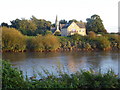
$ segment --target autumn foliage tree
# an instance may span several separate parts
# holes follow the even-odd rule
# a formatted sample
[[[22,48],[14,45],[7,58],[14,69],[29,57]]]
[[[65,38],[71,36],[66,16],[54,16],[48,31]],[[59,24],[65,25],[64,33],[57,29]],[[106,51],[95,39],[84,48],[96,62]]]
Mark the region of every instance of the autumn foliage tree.
[[[22,33],[14,28],[12,28],[2,27],[2,49],[5,50],[21,51],[22,51],[26,49],[26,43],[25,36],[21,34]]]
[[[37,51],[43,51],[44,49],[43,40],[43,36],[41,35],[37,35],[39,36],[31,37],[32,38],[28,37],[27,40],[27,48],[28,50]]]
[[[45,35],[43,39],[43,44],[46,50],[55,50],[60,47],[60,44],[58,38],[53,35],[47,34],[49,35]]]

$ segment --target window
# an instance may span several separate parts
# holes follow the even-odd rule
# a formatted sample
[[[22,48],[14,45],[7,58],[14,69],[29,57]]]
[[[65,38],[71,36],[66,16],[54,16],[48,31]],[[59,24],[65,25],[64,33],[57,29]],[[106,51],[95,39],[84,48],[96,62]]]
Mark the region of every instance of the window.
[[[76,31],[76,29],[72,29],[72,31]]]

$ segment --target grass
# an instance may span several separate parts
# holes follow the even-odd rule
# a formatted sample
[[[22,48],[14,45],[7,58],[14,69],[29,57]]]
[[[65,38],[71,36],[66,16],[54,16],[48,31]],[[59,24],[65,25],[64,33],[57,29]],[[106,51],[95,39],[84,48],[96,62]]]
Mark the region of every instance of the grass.
[[[14,68],[12,68],[10,63],[3,60],[3,71],[2,76],[3,74],[2,81],[3,81],[2,84],[3,84],[2,87],[4,90],[11,89],[24,89],[22,88],[30,89],[35,88],[33,89],[40,88],[78,88],[76,89],[83,88],[120,88],[120,80],[116,74],[115,76],[115,74],[112,70],[108,70],[108,72],[104,74],[103,74],[99,72],[95,72],[91,69],[88,71],[84,71],[82,70],[77,72],[73,74],[68,74],[64,72],[64,73],[60,71],[57,77],[53,74],[49,74],[51,73],[47,70],[44,70],[45,74],[46,72],[46,77],[43,77],[40,79],[39,80],[34,77],[34,75],[30,80],[27,76],[25,79],[20,71]],[[38,73],[40,76],[41,78],[42,74],[42,73]]]

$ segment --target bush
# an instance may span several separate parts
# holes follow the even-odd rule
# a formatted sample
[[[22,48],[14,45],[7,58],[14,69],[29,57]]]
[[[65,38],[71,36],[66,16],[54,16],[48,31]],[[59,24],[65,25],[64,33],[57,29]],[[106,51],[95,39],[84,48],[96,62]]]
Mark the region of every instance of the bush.
[[[97,44],[97,48],[102,50],[109,49],[110,48],[110,44],[111,44],[109,40],[108,41],[107,37],[98,37],[96,40]]]
[[[48,35],[50,34],[46,35],[43,37],[43,44],[45,48],[45,50],[55,50],[59,48],[60,46],[60,44],[58,38],[53,35]]]
[[[2,89],[7,90],[8,89],[12,89],[23,88],[27,87],[26,84],[25,80],[24,80],[22,72],[18,71],[16,68],[12,68],[11,64],[8,62],[3,60],[2,63]]]
[[[17,30],[13,28],[2,27],[2,46],[3,50],[13,50],[14,52],[14,50],[18,51],[22,51],[26,49],[26,37],[23,35]]]
[[[108,38],[111,43],[111,47],[112,47],[115,48],[113,47],[120,49],[120,35],[107,35]]]
[[[56,76],[52,74],[50,74],[47,70],[43,70],[45,74],[45,72],[47,72],[46,74],[47,76],[38,80],[37,79],[33,79],[29,80],[28,78],[24,80],[21,72],[16,69],[11,67],[11,64],[5,61],[3,61],[3,74],[2,72],[3,78],[2,76],[3,83],[2,88],[7,90],[10,89],[20,89],[24,88],[28,89],[45,88],[120,88],[120,80],[116,74],[111,70],[110,69],[107,73],[103,74],[99,73],[101,72],[94,72],[94,71],[90,69],[89,71],[85,71],[81,70],[82,71],[77,71],[76,73],[72,74],[68,74],[64,72],[58,71],[58,76]],[[41,72],[40,75],[42,75]]]
[[[96,36],[95,32],[91,31],[88,33],[88,36],[91,38],[95,38]]]
[[[30,50],[37,51],[41,51],[45,49],[44,45],[43,44],[43,36],[39,35],[35,37],[30,37],[32,38],[28,37],[27,42],[27,49]]]

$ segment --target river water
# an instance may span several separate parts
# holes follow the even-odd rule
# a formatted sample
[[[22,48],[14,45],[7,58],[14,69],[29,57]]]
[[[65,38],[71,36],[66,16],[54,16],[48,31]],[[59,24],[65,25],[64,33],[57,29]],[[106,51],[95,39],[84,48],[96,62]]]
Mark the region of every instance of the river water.
[[[110,69],[111,69],[117,74],[118,74],[119,62],[118,64],[120,52],[101,52],[103,51],[95,52],[86,52],[80,51],[82,52],[48,52],[50,53],[33,52],[15,53],[7,52],[6,54],[6,52],[2,54],[2,58],[6,60],[9,60],[13,65],[13,67],[17,67],[19,69],[23,71],[23,74],[28,76],[28,77],[32,76],[36,73],[40,72],[44,75],[47,75],[43,72],[44,68],[45,70],[47,69],[48,71],[57,75],[58,71],[61,70],[63,72],[70,73],[70,74],[80,70],[80,69],[85,70],[89,70],[90,68],[98,72],[99,71],[103,72],[101,73],[105,73]]]

